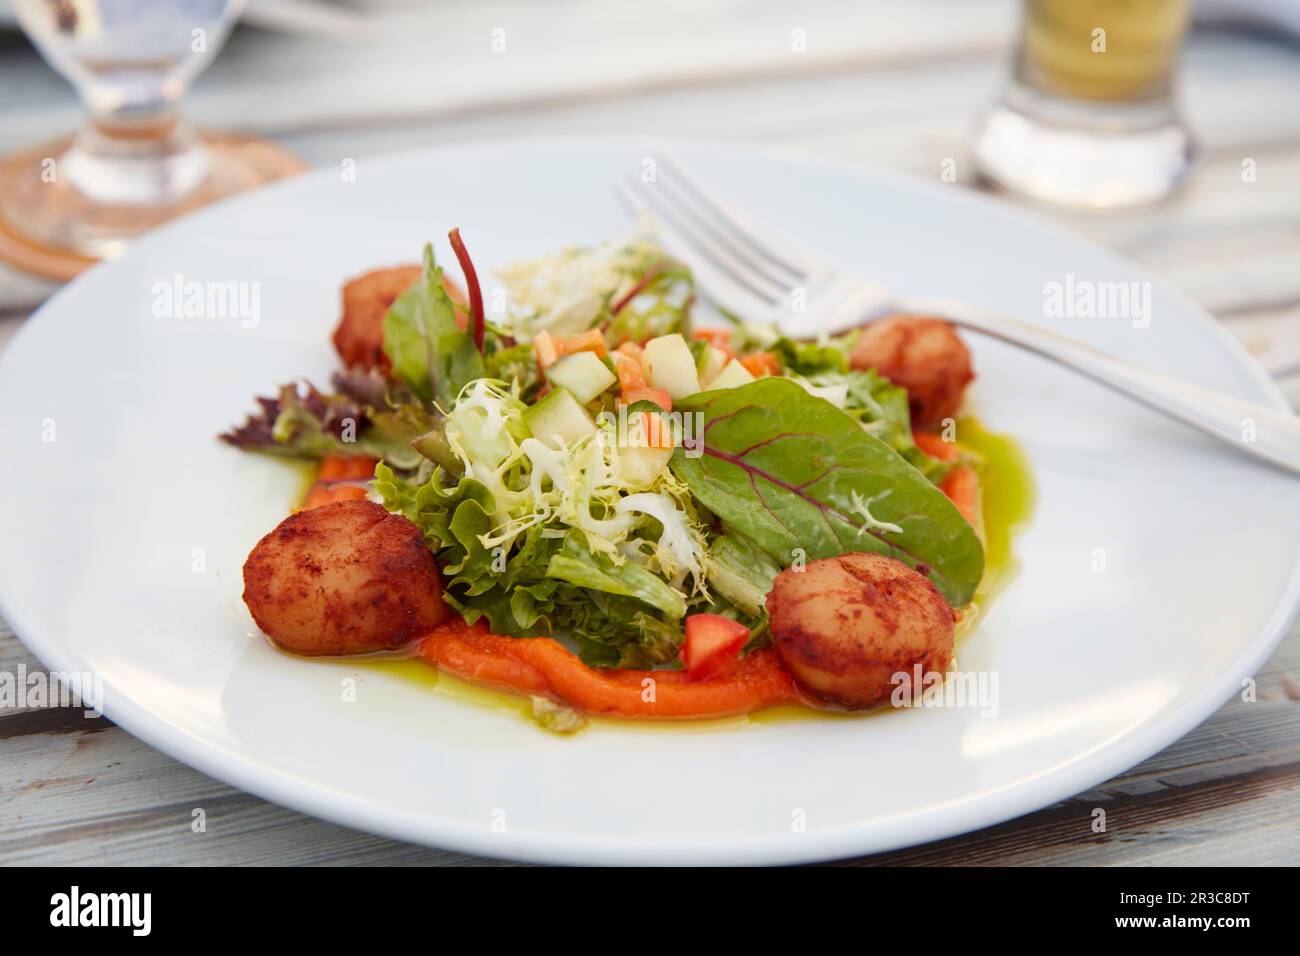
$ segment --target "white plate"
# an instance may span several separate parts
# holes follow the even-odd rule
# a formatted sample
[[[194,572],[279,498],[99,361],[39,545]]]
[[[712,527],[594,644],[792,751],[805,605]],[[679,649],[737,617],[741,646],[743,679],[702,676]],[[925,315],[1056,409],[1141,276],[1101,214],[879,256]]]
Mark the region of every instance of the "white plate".
[[[371,267],[415,260],[425,241],[460,225],[483,274],[491,264],[612,235],[626,223],[606,184],[641,163],[645,148],[574,141],[451,148],[359,164],[355,183],[330,169],[217,207],[151,235],[118,262],[95,269],[55,297],[21,332],[0,361],[1,606],[22,640],[52,669],[103,673],[109,717],[154,746],[233,785],[314,815],[399,838],[500,857],[587,862],[794,862],[886,850],[995,823],[1080,792],[1168,745],[1216,710],[1267,657],[1297,610],[1300,497],[1297,482],[1031,357],[973,340],[979,374],[971,403],[990,427],[1016,435],[1029,455],[1038,483],[1037,512],[1016,546],[1024,568],[958,652],[962,670],[997,672],[998,716],[967,709],[912,710],[869,717],[651,730],[602,724],[570,739],[545,734],[513,712],[466,703],[392,674],[281,657],[251,632],[239,601],[241,563],[252,544],[283,517],[301,479],[279,462],[236,452],[212,439],[275,384],[305,375],[326,382],[341,280]],[[904,294],[955,296],[1042,322],[1046,281],[1140,279],[1116,257],[988,200],[948,187],[802,160],[681,147],[674,153],[707,182],[840,263],[878,276]],[[1122,318],[1053,320],[1053,326],[1112,352],[1280,408],[1282,398],[1240,348],[1193,305],[1155,285],[1149,328]],[[188,280],[257,283],[261,322],[245,329],[238,318],[157,318],[155,285]],[[342,702],[341,681],[359,677],[357,702]]]

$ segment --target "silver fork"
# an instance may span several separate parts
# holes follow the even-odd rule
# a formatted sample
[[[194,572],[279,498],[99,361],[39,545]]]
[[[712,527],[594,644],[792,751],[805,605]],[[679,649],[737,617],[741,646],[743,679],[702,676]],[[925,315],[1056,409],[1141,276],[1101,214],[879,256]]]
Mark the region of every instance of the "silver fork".
[[[897,299],[881,284],[834,269],[794,241],[752,221],[707,193],[683,171],[665,157],[656,157],[653,183],[631,176],[615,185],[616,194],[634,211],[650,211],[659,222],[667,251],[691,266],[703,295],[746,320],[773,322],[787,334],[803,337],[843,331],[889,313],[915,313],[940,316],[958,326],[1025,349],[1071,369],[1251,455],[1300,474],[1300,417],[1218,392],[1101,352],[1089,345],[1013,317],[947,299]]]

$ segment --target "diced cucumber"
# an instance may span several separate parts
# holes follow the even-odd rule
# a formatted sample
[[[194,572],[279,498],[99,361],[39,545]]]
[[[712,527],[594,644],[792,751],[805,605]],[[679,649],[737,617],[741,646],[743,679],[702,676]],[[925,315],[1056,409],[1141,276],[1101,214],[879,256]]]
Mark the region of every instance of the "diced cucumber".
[[[667,467],[673,453],[673,448],[661,448],[646,446],[626,446],[619,449],[619,477],[624,486],[633,490],[639,490],[648,487]]]
[[[491,439],[485,435],[486,412],[481,408],[472,407],[452,412],[446,420],[446,431],[448,438],[453,439],[467,452],[472,461],[483,463],[493,469],[511,453],[511,440],[503,426]]]
[[[698,371],[702,362],[708,351],[710,344],[707,340],[699,338],[692,338],[687,341],[696,365]]]
[[[524,421],[536,438],[557,448],[562,444],[569,445],[596,431],[596,425],[592,417],[572,393],[562,387],[555,387],[535,404],[525,409],[523,413]]]
[[[709,384],[709,390],[736,387],[747,384],[756,379],[737,359],[732,359],[718,375]]]
[[[727,353],[713,346],[709,346],[697,363],[700,385],[705,389],[709,388],[710,384],[725,367],[729,360]]]
[[[566,389],[582,404],[590,402],[617,381],[617,377],[606,366],[594,352],[584,351],[565,356],[545,371],[549,381]]]
[[[652,339],[644,346],[643,363],[651,386],[665,389],[673,399],[684,398],[700,391],[699,378],[693,354],[682,335],[676,333]]]

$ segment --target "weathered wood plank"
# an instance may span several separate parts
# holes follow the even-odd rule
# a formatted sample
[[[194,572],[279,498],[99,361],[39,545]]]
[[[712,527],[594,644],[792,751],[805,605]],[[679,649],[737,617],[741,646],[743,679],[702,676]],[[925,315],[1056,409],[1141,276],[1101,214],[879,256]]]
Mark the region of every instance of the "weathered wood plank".
[[[1292,863],[1300,861],[1300,837],[1293,824],[1300,801],[1300,625],[1256,676],[1258,701],[1234,701],[1182,740],[1139,766],[1089,792],[1013,822],[948,841],[851,862],[855,864],[959,864]],[[386,840],[318,821],[240,793],[167,758],[102,720],[93,731],[8,733],[6,724],[23,716],[0,714],[0,863],[168,863],[186,865],[229,863],[439,865],[486,861]],[[36,664],[12,634],[0,627],[0,669]],[[1092,832],[1093,810],[1106,810],[1107,833]],[[207,832],[191,830],[196,808],[206,812]]]

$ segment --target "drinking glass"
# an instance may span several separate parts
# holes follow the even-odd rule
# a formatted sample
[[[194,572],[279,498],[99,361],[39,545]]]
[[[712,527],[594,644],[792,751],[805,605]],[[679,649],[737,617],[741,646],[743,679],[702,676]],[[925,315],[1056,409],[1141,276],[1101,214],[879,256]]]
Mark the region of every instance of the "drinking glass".
[[[1024,0],[1021,30],[1010,82],[999,105],[986,116],[976,141],[975,158],[981,173],[997,185],[1041,200],[1073,206],[1111,208],[1152,202],[1170,194],[1186,176],[1192,159],[1192,140],[1177,112],[1172,91],[1175,66],[1188,19],[1189,0]]]
[[[88,122],[75,136],[0,159],[0,256],[26,270],[57,279],[67,279],[96,260],[116,256],[138,234],[211,201],[302,170],[301,161],[258,136],[229,133],[198,133],[176,108],[186,88],[219,51],[241,9],[243,0],[14,0],[19,23],[46,60],[74,85],[88,113]]]

